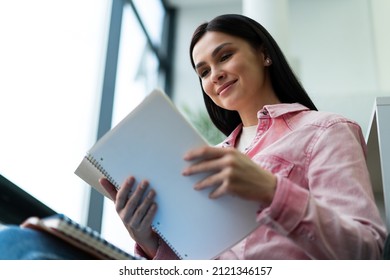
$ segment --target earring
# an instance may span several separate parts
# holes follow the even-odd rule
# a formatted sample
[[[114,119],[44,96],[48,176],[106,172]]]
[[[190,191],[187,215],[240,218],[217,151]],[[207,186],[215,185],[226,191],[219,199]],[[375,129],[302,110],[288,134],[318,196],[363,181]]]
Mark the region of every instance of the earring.
[[[272,63],[271,59],[267,58],[265,61],[267,66],[271,65],[271,61]]]

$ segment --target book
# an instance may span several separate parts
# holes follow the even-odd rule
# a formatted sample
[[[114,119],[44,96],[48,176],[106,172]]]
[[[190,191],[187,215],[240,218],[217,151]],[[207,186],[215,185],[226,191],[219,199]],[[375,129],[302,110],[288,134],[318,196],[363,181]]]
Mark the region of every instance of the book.
[[[139,259],[139,258],[130,254],[109,242],[105,239],[96,231],[86,226],[81,225],[63,214],[56,214],[45,218],[31,217],[22,223],[22,227],[30,228],[46,232],[66,242],[70,245],[90,254],[94,258],[99,259],[130,260]]]
[[[158,209],[151,226],[181,259],[213,259],[251,233],[258,225],[256,221],[256,214],[259,207],[258,203],[227,195],[214,200],[208,198],[211,189],[197,191],[193,189],[194,184],[209,174],[198,174],[190,176],[183,176],[182,171],[189,163],[183,159],[184,153],[193,148],[209,144],[187,120],[163,91],[156,89],[146,96],[144,100],[114,127],[99,139],[87,152],[75,172],[79,177],[105,195],[109,197],[99,183],[100,177],[105,177],[118,189],[128,176],[134,176],[138,182],[144,179],[148,179],[150,187],[156,191],[155,199]]]

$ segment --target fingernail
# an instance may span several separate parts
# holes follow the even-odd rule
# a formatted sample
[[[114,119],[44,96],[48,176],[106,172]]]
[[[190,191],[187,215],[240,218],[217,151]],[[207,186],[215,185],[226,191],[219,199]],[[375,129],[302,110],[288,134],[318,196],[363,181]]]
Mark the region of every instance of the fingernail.
[[[130,178],[127,178],[126,182],[129,186],[130,185],[134,183],[134,177],[129,177]]]
[[[142,181],[139,187],[142,189],[145,189],[147,186],[148,185],[146,181]]]
[[[190,155],[191,154],[187,153],[185,155],[184,153],[183,159],[187,161],[191,159]]]

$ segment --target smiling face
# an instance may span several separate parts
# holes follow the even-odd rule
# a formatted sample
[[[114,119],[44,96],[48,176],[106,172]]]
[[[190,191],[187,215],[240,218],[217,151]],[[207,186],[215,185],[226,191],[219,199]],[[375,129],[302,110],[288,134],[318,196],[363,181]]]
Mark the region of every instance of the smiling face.
[[[213,102],[224,109],[238,111],[243,122],[257,122],[256,114],[264,105],[277,102],[274,92],[272,88],[266,68],[269,64],[263,52],[255,49],[243,39],[220,32],[215,32],[211,31],[206,33],[195,45],[192,53],[195,69],[201,80],[203,89]]]

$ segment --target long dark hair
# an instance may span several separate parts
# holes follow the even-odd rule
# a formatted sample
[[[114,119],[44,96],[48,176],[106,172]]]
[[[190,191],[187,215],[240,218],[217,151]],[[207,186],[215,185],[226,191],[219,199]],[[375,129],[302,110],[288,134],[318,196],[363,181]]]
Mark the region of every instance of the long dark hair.
[[[278,45],[273,38],[263,26],[257,22],[245,16],[236,14],[227,14],[219,16],[208,22],[201,24],[195,31],[192,37],[190,48],[190,57],[192,65],[195,68],[194,62],[192,56],[193,48],[206,32],[213,31],[224,33],[244,39],[256,49],[263,48],[267,56],[272,60],[272,65],[268,66],[272,86],[279,100],[283,103],[299,103],[313,110],[318,110],[294,74]],[[237,111],[232,111],[224,109],[216,105],[209,96],[205,93],[201,84],[205,105],[212,121],[219,130],[227,136],[242,122]]]

